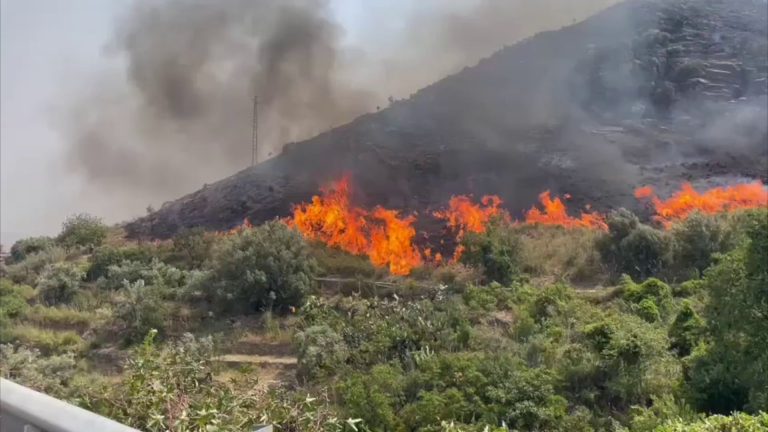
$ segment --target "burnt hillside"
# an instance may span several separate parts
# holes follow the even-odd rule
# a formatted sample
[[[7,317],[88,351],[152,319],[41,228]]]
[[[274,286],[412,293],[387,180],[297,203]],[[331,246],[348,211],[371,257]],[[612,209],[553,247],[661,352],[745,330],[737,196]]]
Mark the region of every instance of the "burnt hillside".
[[[200,226],[221,230],[239,224],[245,216],[256,222],[289,214],[292,204],[308,200],[324,183],[351,174],[358,203],[417,211],[440,207],[454,194],[498,194],[513,214],[531,205],[542,190],[573,194],[574,206],[589,203],[600,209],[636,205],[631,192],[639,184],[653,184],[663,191],[685,180],[714,183],[767,176],[766,104],[768,61],[766,6],[765,0],[629,0],[574,26],[540,34],[511,46],[388,107],[303,142],[287,144],[280,155],[163,206],[159,211],[126,225],[134,236],[166,237],[186,227]]]

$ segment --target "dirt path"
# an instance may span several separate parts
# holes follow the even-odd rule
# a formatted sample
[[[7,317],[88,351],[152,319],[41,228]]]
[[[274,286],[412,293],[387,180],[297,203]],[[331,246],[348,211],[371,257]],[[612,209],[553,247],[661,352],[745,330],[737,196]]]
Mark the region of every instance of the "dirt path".
[[[297,366],[297,359],[290,340],[270,338],[266,335],[250,333],[245,334],[223,354],[216,359],[226,367],[218,378],[225,379],[232,375],[236,369],[246,366],[253,367],[253,373],[258,374],[259,384],[268,387],[278,384],[291,382],[295,381],[295,374]]]

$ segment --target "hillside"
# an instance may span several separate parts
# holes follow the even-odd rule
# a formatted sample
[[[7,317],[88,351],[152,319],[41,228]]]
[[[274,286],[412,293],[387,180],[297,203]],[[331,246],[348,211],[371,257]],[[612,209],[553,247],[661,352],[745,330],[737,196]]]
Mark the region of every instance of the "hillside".
[[[708,184],[738,181],[747,178],[767,178],[766,117],[767,70],[765,2],[749,0],[636,1],[622,3],[578,24],[556,31],[546,32],[509,47],[378,112],[365,115],[307,141],[287,144],[281,155],[162,206],[159,210],[126,226],[131,236],[165,238],[184,228],[199,226],[219,230],[234,227],[246,217],[256,223],[288,214],[293,204],[308,200],[324,184],[350,173],[356,202],[409,211],[431,210],[445,203],[453,194],[498,194],[513,215],[530,206],[544,189],[573,195],[575,205],[591,204],[598,209],[637,205],[631,193],[639,185],[652,184],[664,193],[686,180]]]

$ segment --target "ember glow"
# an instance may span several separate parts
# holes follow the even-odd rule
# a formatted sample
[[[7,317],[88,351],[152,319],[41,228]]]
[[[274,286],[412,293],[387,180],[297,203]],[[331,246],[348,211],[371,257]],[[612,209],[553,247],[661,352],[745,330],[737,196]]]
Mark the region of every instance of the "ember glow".
[[[367,255],[375,266],[388,266],[391,273],[397,275],[407,275],[414,268],[422,264],[421,255],[413,243],[416,233],[412,225],[416,218],[410,217],[401,219],[396,211],[378,207],[372,212],[350,205],[350,185],[349,180],[347,177],[323,190],[321,196],[314,196],[311,202],[295,206],[293,217],[288,224],[294,227],[306,237],[357,255]]]
[[[441,211],[437,211],[433,213],[435,217],[446,221],[448,227],[455,233],[457,242],[460,243],[466,233],[482,233],[487,230],[487,226],[491,219],[502,214],[503,210],[500,207],[503,201],[497,196],[484,196],[481,200],[481,204],[476,204],[467,196],[461,195],[450,198],[448,209]],[[458,261],[463,251],[463,247],[459,245],[454,252],[453,261]]]
[[[714,214],[736,210],[763,207],[768,206],[768,191],[760,181],[756,182],[725,187],[716,187],[701,193],[695,190],[690,183],[684,183],[680,190],[666,200],[662,200],[657,197],[652,187],[648,186],[637,189],[634,195],[639,199],[649,199],[655,210],[656,214],[655,219],[668,229],[674,222],[686,219],[689,215],[697,211],[706,214]]]
[[[568,215],[566,205],[560,198],[556,197],[552,199],[549,191],[546,191],[539,195],[540,204],[542,208],[533,207],[526,213],[525,220],[525,224],[531,224],[552,225],[561,226],[569,229],[576,228],[598,229],[606,232],[608,229],[604,216],[596,212],[582,212],[581,217],[577,218]]]

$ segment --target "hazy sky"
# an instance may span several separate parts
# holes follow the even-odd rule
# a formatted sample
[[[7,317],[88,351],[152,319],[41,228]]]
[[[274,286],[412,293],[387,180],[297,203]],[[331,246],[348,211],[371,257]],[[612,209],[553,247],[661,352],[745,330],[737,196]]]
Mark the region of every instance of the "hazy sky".
[[[0,242],[8,248],[19,237],[57,233],[63,220],[72,213],[87,212],[102,216],[111,214],[107,200],[82,196],[83,183],[76,173],[69,172],[62,162],[65,144],[58,131],[57,122],[63,122],[71,94],[88,87],[90,80],[98,79],[106,69],[117,68],[103,53],[112,35],[115,22],[133,1],[129,0],[0,0],[1,34],[0,111],[1,115],[0,140]],[[334,10],[350,39],[361,31],[362,16],[386,5],[404,8],[407,1],[380,2],[373,9],[356,0],[334,0]],[[137,207],[133,215],[107,216],[108,223],[143,214],[144,207]]]

